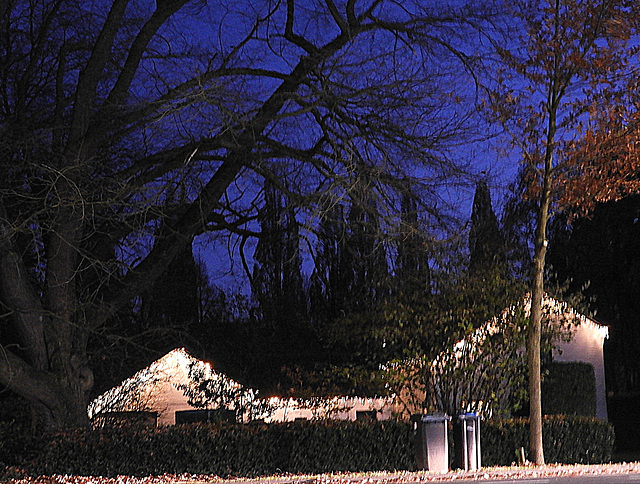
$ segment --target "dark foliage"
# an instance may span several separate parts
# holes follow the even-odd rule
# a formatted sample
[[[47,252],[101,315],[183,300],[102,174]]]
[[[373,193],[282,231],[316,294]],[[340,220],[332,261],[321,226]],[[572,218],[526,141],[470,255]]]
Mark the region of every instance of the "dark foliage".
[[[569,281],[569,291],[580,291],[591,300],[591,307],[599,321],[610,326],[610,338],[605,345],[605,358],[608,391],[622,394],[640,391],[640,361],[637,357],[640,347],[640,245],[638,241],[640,237],[640,196],[632,196],[619,201],[598,205],[589,218],[581,218],[568,225],[565,220],[558,219],[553,227],[549,253],[549,261],[560,282]]]
[[[567,363],[555,362],[548,366],[548,373],[543,380],[542,389],[542,401],[544,415],[555,415],[560,414],[596,417],[596,382],[594,369],[592,365],[580,362],[573,362]]]
[[[616,434],[616,450],[640,450],[640,434],[637,429],[640,428],[640,413],[638,410],[638,402],[640,402],[640,393],[621,396],[611,396],[608,400],[607,405],[609,420],[614,426]]]
[[[92,338],[89,345],[89,359],[94,375],[94,387],[91,396],[96,396],[128,378],[137,370],[145,367],[169,351],[178,346],[197,346],[196,329],[190,331],[200,317],[201,305],[199,301],[200,283],[203,270],[194,259],[190,245],[183,251],[168,265],[154,285],[134,298],[128,306],[109,321],[108,325],[113,334],[110,338]]]
[[[115,428],[92,431],[77,431],[53,437],[38,456],[27,465],[30,474],[63,474],[111,476],[122,475],[154,475],[169,473],[211,474],[221,476],[259,476],[286,472],[297,473],[313,473],[335,471],[359,471],[411,469],[413,465],[411,426],[405,423],[383,422],[373,424],[339,421],[300,422],[271,425],[184,425],[155,430]]]
[[[29,411],[28,403],[24,399],[17,397],[4,389],[4,393],[0,394],[0,466],[7,465],[21,461],[37,453],[39,446],[34,444],[33,440],[30,436],[31,432],[31,415]]]
[[[545,458],[548,463],[587,464],[606,463],[610,461],[613,450],[615,437],[613,427],[607,422],[593,418],[574,416],[545,416],[543,423],[543,442]],[[521,447],[524,447],[525,455],[529,455],[529,429],[528,418],[484,422],[481,426],[482,462],[484,466],[510,465],[518,462],[518,455]]]
[[[306,421],[268,425],[202,424],[182,425],[158,429],[124,427],[95,430],[80,430],[51,436],[48,440],[14,440],[9,444],[16,446],[6,464],[26,469],[30,475],[65,474],[103,476],[129,475],[134,476],[189,473],[215,475],[223,477],[246,477],[287,473],[303,473],[308,474],[347,471],[415,470],[414,430],[409,423],[392,421],[370,423],[338,421]],[[613,428],[607,423],[593,418],[556,416],[545,418],[545,452],[550,462],[587,464],[609,462],[613,447]],[[528,425],[526,419],[481,422],[482,459],[484,466],[509,465],[516,461],[516,452],[522,447],[528,449]],[[33,451],[19,455],[28,448]]]

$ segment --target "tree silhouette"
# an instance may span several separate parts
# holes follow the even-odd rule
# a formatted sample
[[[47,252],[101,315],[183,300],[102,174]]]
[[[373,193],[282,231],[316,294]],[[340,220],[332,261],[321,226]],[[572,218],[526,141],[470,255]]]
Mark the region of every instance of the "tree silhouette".
[[[89,347],[90,339],[117,340],[119,326],[110,323],[153,287],[171,262],[191,246],[194,238],[206,232],[250,238],[260,204],[254,201],[266,177],[282,190],[281,177],[286,177],[292,201],[312,218],[322,199],[348,199],[351,187],[367,174],[387,193],[397,180],[412,175],[417,187],[427,191],[431,176],[444,181],[461,173],[445,156],[456,134],[469,124],[470,116],[451,117],[452,90],[466,74],[466,58],[460,48],[486,16],[483,9],[415,4],[408,9],[391,0],[316,1],[311,9],[296,1],[226,3],[224,12],[197,0],[134,3],[128,0],[85,3],[72,0],[0,2],[0,291],[7,318],[1,320],[0,382],[34,403],[43,430],[88,425],[86,406],[94,384]],[[202,35],[185,35],[197,29]]]
[[[567,284],[570,292],[583,292],[599,321],[610,326],[610,336],[606,345],[607,385],[608,391],[621,395],[637,392],[640,379],[640,366],[636,356],[640,348],[640,322],[638,316],[640,308],[640,247],[637,242],[640,232],[638,221],[640,214],[640,197],[631,196],[618,201],[595,205],[589,216],[577,218],[569,225],[564,217],[552,227],[549,251],[549,261],[559,282]]]
[[[429,247],[427,236],[421,226],[418,215],[418,204],[414,197],[404,192],[401,199],[401,223],[397,245],[396,268],[395,272],[396,278],[396,292],[409,298],[427,298],[431,292],[431,274],[429,258]]]
[[[259,213],[260,234],[254,257],[255,262],[252,278],[252,293],[258,305],[257,310],[259,314],[257,324],[262,327],[263,340],[259,346],[264,359],[263,364],[271,369],[272,374],[276,377],[282,368],[298,363],[313,362],[317,346],[315,335],[310,326],[307,297],[303,279],[299,229],[293,209],[279,190],[272,184],[267,182],[264,189],[264,204]]]
[[[486,181],[479,181],[477,185],[472,207],[471,224],[469,235],[469,249],[470,253],[469,272],[474,275],[481,275],[483,271],[487,271],[495,267],[504,267],[506,262],[506,250],[504,238],[498,225],[498,221],[493,209],[490,192]]]
[[[502,126],[519,149],[530,176],[528,194],[536,203],[536,230],[533,243],[533,266],[531,280],[531,317],[527,350],[529,360],[530,432],[531,460],[537,464],[544,464],[542,441],[542,414],[540,384],[540,346],[544,276],[547,245],[547,226],[551,215],[569,178],[581,179],[582,171],[573,169],[568,162],[582,131],[593,121],[601,117],[598,113],[601,99],[617,99],[626,89],[618,80],[627,78],[627,59],[633,55],[633,48],[629,42],[630,34],[637,31],[637,5],[624,1],[580,2],[570,0],[526,1],[505,5],[506,12],[512,12],[517,31],[512,31],[513,39],[508,48],[498,48],[499,62],[495,69],[494,84],[489,90],[488,101],[493,119]]]

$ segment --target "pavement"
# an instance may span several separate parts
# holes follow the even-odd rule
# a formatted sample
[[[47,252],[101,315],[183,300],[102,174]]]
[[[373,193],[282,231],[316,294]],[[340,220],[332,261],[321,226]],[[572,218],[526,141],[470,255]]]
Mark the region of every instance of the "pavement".
[[[512,480],[563,477],[620,475],[629,474],[640,474],[640,462],[627,463],[606,464],[598,465],[557,465],[484,468],[476,471],[467,471],[455,470],[444,473],[435,473],[426,471],[412,472],[397,472],[326,474],[311,476],[274,476],[266,478],[225,480],[225,484],[397,484],[463,481]],[[195,479],[191,480],[185,479],[179,484],[198,484],[212,481]]]
[[[170,475],[139,477],[123,476],[111,478],[64,475],[4,479],[0,476],[0,482],[15,484],[216,484],[389,484],[417,484],[437,482],[467,482],[501,480],[509,481],[528,479],[560,479],[584,476],[589,478],[599,476],[603,478],[600,482],[609,482],[605,476],[618,483],[621,476],[627,475],[635,481],[640,481],[640,462],[596,465],[557,465],[483,468],[476,471],[463,471],[457,470],[441,473],[423,471],[411,472],[340,473],[315,475],[281,475],[251,479],[223,479],[216,476],[186,475]],[[581,482],[578,478],[574,482]]]

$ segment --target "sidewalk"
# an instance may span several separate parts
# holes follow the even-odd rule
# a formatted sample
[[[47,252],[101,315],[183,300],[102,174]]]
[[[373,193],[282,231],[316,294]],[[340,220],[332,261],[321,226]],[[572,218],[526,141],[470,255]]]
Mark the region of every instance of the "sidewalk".
[[[640,462],[628,463],[597,465],[549,465],[538,467],[510,467],[488,468],[477,471],[450,471],[446,473],[414,472],[382,473],[327,474],[312,476],[278,476],[255,479],[248,479],[226,480],[224,484],[397,484],[463,481],[479,481],[499,478],[510,479],[578,476],[585,475],[609,475],[633,473],[640,473]],[[196,484],[221,481],[200,480],[196,479],[180,481],[180,484]]]
[[[538,467],[516,467],[484,468],[478,471],[467,472],[463,471],[450,471],[446,473],[414,472],[401,472],[353,473],[310,475],[283,475],[252,479],[222,479],[216,476],[180,475],[169,475],[140,477],[122,476],[111,478],[75,476],[70,475],[16,479],[1,481],[13,484],[386,484],[406,484],[440,482],[461,482],[480,481],[492,479],[515,479],[596,475],[610,475],[634,473],[640,473],[640,462],[632,463],[597,465],[550,465]]]

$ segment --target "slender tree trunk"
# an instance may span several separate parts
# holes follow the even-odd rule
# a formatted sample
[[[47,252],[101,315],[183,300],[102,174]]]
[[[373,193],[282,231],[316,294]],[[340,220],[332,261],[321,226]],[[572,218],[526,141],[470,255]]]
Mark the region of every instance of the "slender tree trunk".
[[[541,191],[539,202],[538,220],[535,237],[532,281],[530,321],[527,342],[527,356],[529,375],[530,423],[530,432],[529,436],[531,459],[536,465],[544,465],[542,410],[541,389],[541,347],[542,307],[544,292],[544,271],[546,258],[547,242],[546,234],[551,202],[551,191],[553,180],[553,155],[555,144],[557,105],[557,92],[555,81],[549,91],[549,116]]]
[[[542,429],[541,375],[541,339],[542,301],[544,292],[543,281],[546,248],[545,227],[548,216],[545,209],[541,208],[535,246],[533,283],[531,294],[531,309],[527,343],[527,355],[529,379],[530,425],[530,432],[529,436],[531,459],[536,465],[544,465],[544,459]]]

